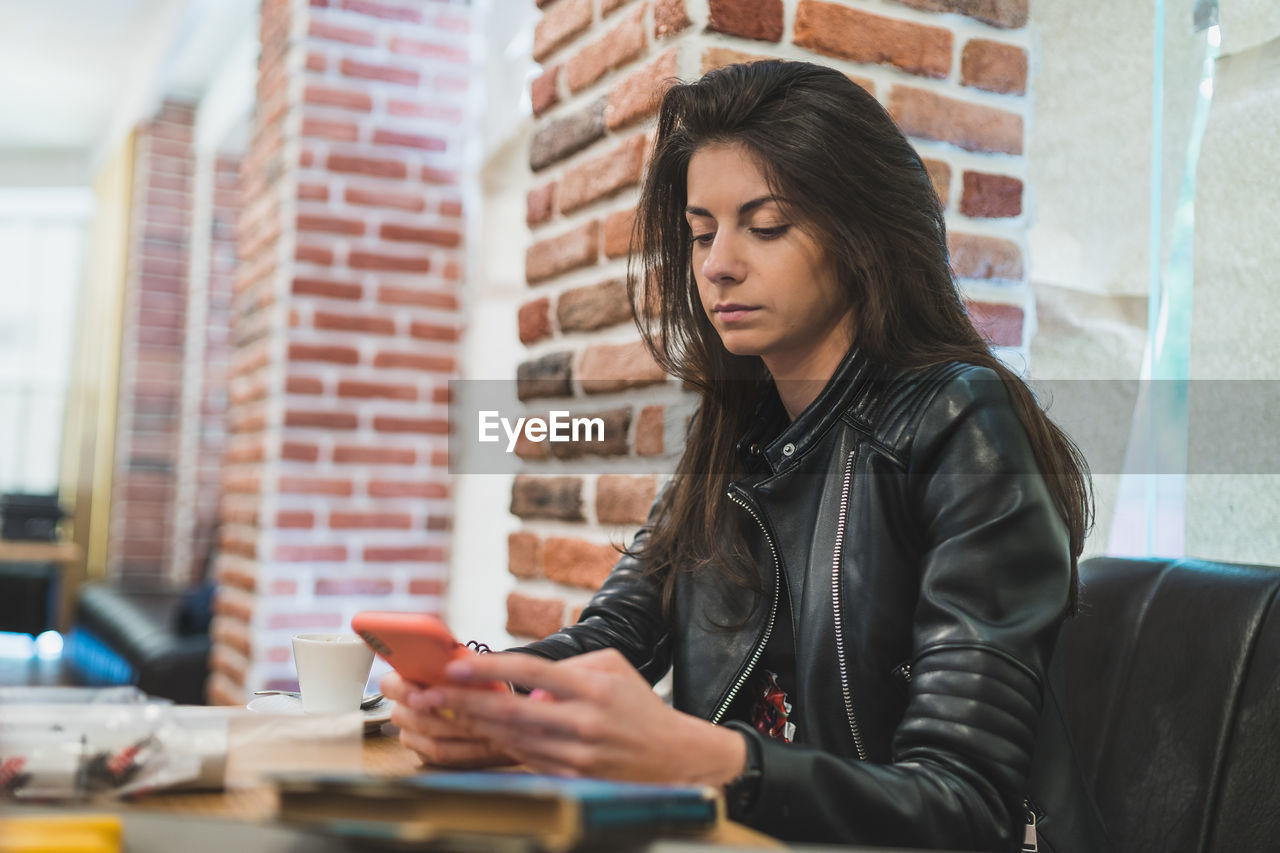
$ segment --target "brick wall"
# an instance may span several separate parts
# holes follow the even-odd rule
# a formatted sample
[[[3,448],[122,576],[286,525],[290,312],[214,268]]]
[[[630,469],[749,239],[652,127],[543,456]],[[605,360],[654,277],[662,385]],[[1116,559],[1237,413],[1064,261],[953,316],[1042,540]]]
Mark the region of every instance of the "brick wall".
[[[543,0],[532,53],[543,69],[530,88],[536,127],[531,145],[527,219],[531,232],[525,267],[530,294],[518,311],[518,334],[529,355],[518,371],[526,399],[593,415],[607,414],[614,436],[603,456],[586,459],[547,458],[525,444],[526,470],[513,485],[511,509],[524,523],[509,539],[509,569],[518,582],[507,602],[509,632],[520,636],[539,637],[570,621],[617,557],[609,544],[623,541],[644,518],[658,482],[652,471],[671,470],[662,457],[676,453],[688,401],[666,382],[643,351],[631,323],[622,284],[630,225],[658,96],[666,78],[693,79],[712,67],[759,57],[806,59],[842,69],[884,103],[923,155],[947,212],[953,265],[968,297],[971,317],[996,345],[1011,354],[1025,353],[1033,326],[1033,301],[1025,283],[1024,146],[1028,116],[1028,0]]]
[[[110,522],[107,550],[107,572],[110,577],[158,578],[166,574],[173,534],[171,508],[174,497],[180,408],[193,159],[192,146],[193,109],[190,105],[166,101],[152,120],[137,128],[133,196],[127,255]]]
[[[239,263],[234,283],[227,453],[224,472],[210,701],[240,704],[249,689],[296,684],[288,637],[298,631],[346,629],[352,614],[364,608],[438,611],[445,582],[452,520],[447,452],[448,380],[456,371],[463,231],[459,174],[468,119],[468,5],[432,0],[264,0],[261,21],[261,54],[253,136],[242,168],[244,207],[237,230]]]
[[[208,229],[204,235],[192,233],[192,267],[188,289],[188,313],[184,346],[183,409],[173,513],[173,539],[169,573],[176,583],[186,583],[203,578],[215,540],[222,463],[226,445],[227,372],[231,354],[230,333],[231,286],[236,264],[236,224],[240,211],[240,156],[224,154],[212,157],[204,167],[197,158],[197,169],[209,168],[206,193],[196,193],[192,227]]]

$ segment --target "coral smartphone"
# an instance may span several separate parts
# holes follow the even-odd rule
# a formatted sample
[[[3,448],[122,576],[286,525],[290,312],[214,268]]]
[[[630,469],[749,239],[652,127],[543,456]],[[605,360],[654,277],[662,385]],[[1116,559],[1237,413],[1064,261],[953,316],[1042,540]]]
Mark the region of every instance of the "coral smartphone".
[[[444,667],[452,661],[475,653],[457,641],[442,621],[434,616],[418,613],[364,611],[355,615],[351,623],[352,629],[381,657],[406,679],[425,686],[445,682]]]

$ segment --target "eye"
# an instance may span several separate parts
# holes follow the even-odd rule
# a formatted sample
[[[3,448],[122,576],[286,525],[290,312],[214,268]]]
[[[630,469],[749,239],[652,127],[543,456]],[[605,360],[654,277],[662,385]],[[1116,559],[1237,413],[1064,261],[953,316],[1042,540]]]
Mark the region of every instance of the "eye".
[[[692,241],[697,245],[705,247],[710,246],[713,241],[715,236],[715,232],[708,232],[701,234],[695,234],[691,236]]]
[[[791,225],[784,225],[769,227],[759,227],[750,229],[751,233],[763,240],[771,240],[780,237],[788,231]]]

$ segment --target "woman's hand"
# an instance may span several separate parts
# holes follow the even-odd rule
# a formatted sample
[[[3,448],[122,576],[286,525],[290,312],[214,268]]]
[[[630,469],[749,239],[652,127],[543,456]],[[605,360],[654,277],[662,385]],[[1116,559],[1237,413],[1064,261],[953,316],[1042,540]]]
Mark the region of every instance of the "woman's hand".
[[[450,767],[471,768],[515,764],[511,757],[496,749],[487,738],[470,733],[446,712],[425,702],[423,698],[427,688],[406,680],[393,670],[380,680],[381,693],[396,703],[390,721],[400,728],[399,739],[404,746],[417,753],[425,763]],[[479,692],[476,688],[459,688],[463,690]]]
[[[452,684],[434,686],[421,693],[424,706],[453,712],[461,729],[537,772],[658,782],[722,785],[736,777],[745,766],[746,750],[742,735],[669,708],[619,652],[609,649],[554,662],[522,653],[489,654],[451,663],[446,671]],[[458,686],[492,680],[507,681],[535,691],[529,697]]]

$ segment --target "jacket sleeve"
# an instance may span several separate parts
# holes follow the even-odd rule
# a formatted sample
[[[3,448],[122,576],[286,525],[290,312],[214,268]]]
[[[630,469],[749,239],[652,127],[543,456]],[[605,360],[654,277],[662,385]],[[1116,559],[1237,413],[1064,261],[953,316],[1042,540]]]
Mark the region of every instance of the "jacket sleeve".
[[[948,383],[924,408],[904,478],[907,500],[924,539],[919,568],[920,589],[912,624],[913,666],[906,711],[894,734],[891,764],[877,764],[846,759],[813,748],[788,746],[762,738],[762,783],[746,822],[786,838],[913,847],[1009,851],[1019,849],[1024,821],[1023,805],[1041,705],[1041,685],[1068,600],[1071,563],[1066,529],[1036,464],[1028,437],[995,373],[974,368]]]
[[[649,522],[633,539],[627,554],[622,555],[599,590],[583,610],[577,622],[543,639],[511,650],[529,653],[556,660],[605,648],[615,648],[653,684],[660,680],[671,666],[671,634],[662,610],[660,581],[647,573],[645,564],[632,555],[647,541]],[[660,492],[651,509],[649,517],[651,522],[662,497]]]

